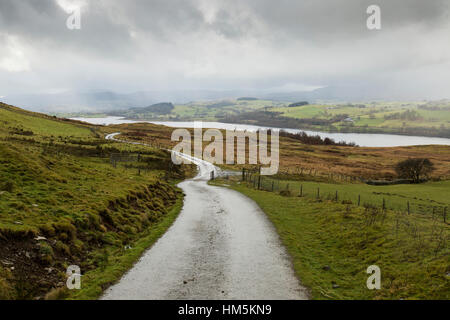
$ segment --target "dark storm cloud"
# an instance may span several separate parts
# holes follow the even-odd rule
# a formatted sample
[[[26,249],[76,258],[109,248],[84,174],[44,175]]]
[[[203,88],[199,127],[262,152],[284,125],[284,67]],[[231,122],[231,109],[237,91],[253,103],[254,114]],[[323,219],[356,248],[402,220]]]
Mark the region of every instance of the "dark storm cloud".
[[[70,14],[64,11],[55,0],[24,0],[20,1],[8,0],[1,0],[0,5],[0,30],[6,30],[8,34],[16,35],[36,45],[42,44],[59,48],[67,47],[89,53],[107,54],[111,56],[133,50],[134,46],[131,31],[140,31],[150,36],[169,41],[172,33],[191,32],[199,28],[202,20],[202,14],[186,1],[179,0],[165,1],[161,0],[145,1],[141,0],[131,1],[102,1],[96,0],[86,1],[86,5],[82,8],[82,29],[76,32],[66,28],[66,21]]]
[[[73,89],[80,90],[102,88],[143,89],[147,87],[186,88],[223,87],[229,88],[246,86],[256,88],[304,85],[324,85],[378,80],[384,81],[395,76],[397,83],[402,83],[402,74],[417,74],[421,79],[419,68],[425,69],[423,77],[436,74],[435,81],[441,85],[449,82],[446,76],[450,59],[448,1],[398,0],[339,0],[329,1],[307,0],[126,0],[74,0],[82,4],[82,29],[73,31],[66,28],[66,20],[69,15],[64,8],[72,0],[1,0],[0,5],[0,87],[7,92],[0,92],[0,96],[16,89],[21,82],[24,88],[33,83],[33,89]],[[366,9],[371,3],[381,6],[382,30],[370,32],[366,27]],[[409,75],[404,81],[412,81]],[[16,85],[12,88],[11,78]]]

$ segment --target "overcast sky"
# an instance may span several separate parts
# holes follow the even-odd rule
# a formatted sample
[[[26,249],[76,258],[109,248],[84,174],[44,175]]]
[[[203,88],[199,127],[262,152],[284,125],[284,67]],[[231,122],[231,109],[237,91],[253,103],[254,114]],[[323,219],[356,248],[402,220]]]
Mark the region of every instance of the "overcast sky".
[[[402,91],[423,92],[431,97],[450,97],[450,34],[449,1],[399,0],[368,1],[362,0],[168,0],[20,0],[0,0],[0,97],[15,93],[46,93],[70,91],[112,90],[119,92],[130,92],[142,90],[229,89],[302,90],[326,86],[382,83]],[[371,3],[381,6],[381,30],[368,30],[366,26],[367,8]],[[74,6],[81,6],[81,30],[69,30],[65,24]]]

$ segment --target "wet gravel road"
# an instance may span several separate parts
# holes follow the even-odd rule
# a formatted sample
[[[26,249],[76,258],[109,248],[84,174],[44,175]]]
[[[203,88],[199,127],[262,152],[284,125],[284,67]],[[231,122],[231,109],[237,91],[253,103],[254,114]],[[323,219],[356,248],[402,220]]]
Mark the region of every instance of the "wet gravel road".
[[[191,160],[199,166],[199,173],[196,178],[184,181],[178,185],[185,193],[184,206],[178,218],[165,234],[148,250],[144,254],[131,270],[116,284],[105,291],[102,299],[307,299],[306,291],[295,277],[290,260],[273,227],[264,214],[254,202],[236,191],[221,187],[207,185],[207,181],[212,170],[219,174],[218,169],[211,164],[197,159]]]

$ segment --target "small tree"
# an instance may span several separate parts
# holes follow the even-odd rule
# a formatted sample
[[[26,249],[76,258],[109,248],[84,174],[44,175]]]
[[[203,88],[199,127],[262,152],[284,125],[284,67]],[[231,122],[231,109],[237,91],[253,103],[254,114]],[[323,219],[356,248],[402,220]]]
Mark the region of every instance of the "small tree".
[[[420,182],[422,177],[427,177],[435,169],[433,163],[429,159],[425,158],[411,158],[400,162],[395,166],[395,170],[399,177],[414,180],[412,181],[416,183]]]

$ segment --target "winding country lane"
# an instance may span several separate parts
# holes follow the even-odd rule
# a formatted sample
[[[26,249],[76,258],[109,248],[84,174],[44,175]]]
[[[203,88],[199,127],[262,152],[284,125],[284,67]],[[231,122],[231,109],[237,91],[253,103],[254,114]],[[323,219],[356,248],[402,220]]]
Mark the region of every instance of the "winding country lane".
[[[300,285],[294,274],[291,262],[272,225],[255,202],[235,191],[221,187],[207,185],[211,170],[220,175],[220,170],[212,164],[202,160],[178,154],[187,158],[198,166],[199,172],[195,178],[184,181],[178,185],[185,193],[184,206],[178,218],[165,234],[148,250],[144,254],[131,270],[116,284],[105,291],[102,299],[307,299],[307,290]],[[113,133],[106,138],[116,140]]]

